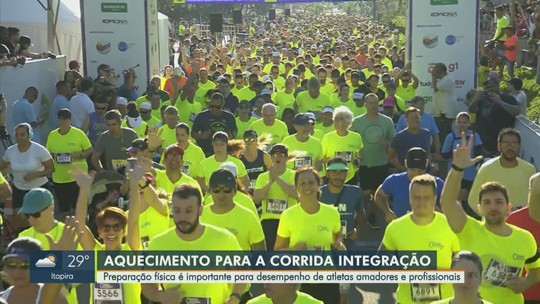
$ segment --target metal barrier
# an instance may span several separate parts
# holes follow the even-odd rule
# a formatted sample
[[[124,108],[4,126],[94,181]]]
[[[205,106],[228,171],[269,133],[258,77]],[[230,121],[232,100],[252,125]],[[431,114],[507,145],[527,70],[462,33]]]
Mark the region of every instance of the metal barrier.
[[[213,37],[217,35],[217,36],[226,37],[232,37],[236,35],[238,31],[238,26],[236,25],[223,25],[223,32],[221,33],[211,33],[210,28],[210,26],[205,24],[199,24],[195,25],[195,33],[200,37]]]
[[[521,115],[516,117],[515,128],[520,131],[522,140],[520,157],[534,165],[539,172],[540,170],[540,126],[526,117]],[[539,162],[537,165],[534,161],[538,158]]]

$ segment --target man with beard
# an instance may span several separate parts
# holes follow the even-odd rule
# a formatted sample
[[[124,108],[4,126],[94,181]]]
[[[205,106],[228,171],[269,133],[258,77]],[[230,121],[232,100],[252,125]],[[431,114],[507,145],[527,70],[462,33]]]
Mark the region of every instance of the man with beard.
[[[183,184],[174,190],[171,203],[171,215],[176,225],[150,241],[147,250],[192,251],[238,251],[242,250],[237,240],[233,234],[224,229],[201,223],[199,219],[203,210],[202,197],[198,188],[187,184]],[[202,303],[220,303],[235,304],[240,303],[241,296],[245,289],[246,284],[209,283],[185,284],[179,285],[163,283],[163,284],[152,283],[143,285],[143,292],[146,298],[154,302],[171,303],[191,303],[195,301]]]
[[[522,207],[527,205],[528,186],[527,182],[536,171],[533,165],[518,157],[518,153],[520,152],[521,138],[519,131],[515,129],[508,128],[501,131],[498,136],[498,142],[497,147],[501,155],[486,162],[481,166],[474,181],[468,197],[469,204],[472,210],[476,210],[476,205],[480,204],[479,197],[480,188],[484,183],[493,181],[501,184],[508,190],[509,199],[513,207]]]
[[[176,186],[183,184],[190,184],[200,189],[198,182],[193,178],[189,176],[182,170],[184,163],[183,159],[185,152],[178,144],[174,144],[167,147],[164,152],[163,161],[166,170],[161,170],[157,169],[153,170],[155,174],[156,187],[166,192],[167,194],[172,195]]]
[[[481,298],[494,303],[524,303],[522,293],[540,280],[540,256],[536,242],[531,233],[527,231],[507,223],[506,218],[512,208],[511,197],[505,186],[498,182],[491,181],[481,184],[477,209],[485,220],[479,221],[467,216],[459,201],[457,201],[464,169],[474,165],[481,160],[481,156],[471,159],[471,151],[474,141],[473,135],[468,141],[462,132],[461,144],[453,151],[453,164],[446,180],[441,200],[441,204],[451,229],[457,234],[462,250],[468,250],[474,252],[480,256],[484,271],[479,291]],[[499,136],[499,149],[503,142],[509,143],[513,142],[514,146],[519,147],[519,134],[514,130],[508,130]],[[506,170],[503,164],[508,165],[512,162],[517,163],[515,156],[511,162],[505,158],[491,160],[497,163]],[[527,181],[514,175],[518,172],[505,174],[527,186]],[[524,266],[527,270],[527,275],[522,275]]]

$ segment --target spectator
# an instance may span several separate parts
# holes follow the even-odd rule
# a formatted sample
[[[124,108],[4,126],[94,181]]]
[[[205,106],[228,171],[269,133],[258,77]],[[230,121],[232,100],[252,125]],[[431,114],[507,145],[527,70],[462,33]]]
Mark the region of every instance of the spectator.
[[[56,82],[56,88],[57,94],[49,110],[48,122],[50,130],[54,130],[54,129],[58,128],[58,122],[56,116],[59,110],[64,109],[70,109],[70,104],[68,99],[71,93],[71,89],[68,83],[64,80]]]
[[[454,79],[448,74],[446,65],[442,63],[436,63],[431,70],[432,80],[432,84],[434,92],[433,97],[431,113],[434,117],[440,131],[439,136],[441,141],[443,141],[445,136],[451,131],[453,121],[456,115],[457,99],[454,92],[455,84]]]
[[[22,123],[27,123],[34,128],[45,120],[45,118],[36,118],[32,104],[34,103],[38,96],[38,90],[34,87],[28,87],[25,91],[24,97],[16,101],[13,105],[11,111],[12,118],[15,125],[18,125]]]
[[[56,56],[47,51],[40,53],[34,53],[29,50],[32,45],[31,39],[29,36],[23,35],[19,37],[19,49],[17,55],[21,57],[25,57],[33,59],[45,58],[49,57],[54,58]]]
[[[93,146],[94,146],[101,134],[105,132],[107,128],[105,117],[107,110],[108,103],[104,96],[101,95],[96,97],[95,106],[95,111],[87,115],[81,127],[82,131],[88,134],[88,136]]]
[[[17,48],[19,41],[20,35],[20,31],[18,28],[12,27],[8,27],[8,39],[6,43],[5,44],[9,51],[10,55],[15,57],[17,54]]]
[[[527,97],[525,93],[522,89],[522,87],[523,83],[521,79],[517,78],[512,78],[512,79],[508,81],[508,87],[507,85],[508,93],[513,97],[514,97],[519,107],[519,114],[523,115],[523,116],[527,117],[527,108],[528,104]]]
[[[73,126],[77,128],[81,128],[83,122],[86,116],[90,114],[95,112],[94,104],[90,97],[94,91],[94,82],[90,79],[82,79],[80,86],[80,91],[76,95],[71,98],[70,103],[70,109],[72,109],[73,118],[72,122]]]

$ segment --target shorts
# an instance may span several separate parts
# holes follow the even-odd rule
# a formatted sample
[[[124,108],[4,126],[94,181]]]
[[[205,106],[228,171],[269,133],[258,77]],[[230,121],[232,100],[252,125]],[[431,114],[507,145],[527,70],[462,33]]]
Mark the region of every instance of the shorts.
[[[370,190],[375,191],[384,181],[388,176],[388,165],[384,165],[380,166],[376,166],[372,167],[360,166],[358,171],[360,186],[363,191]]]
[[[277,231],[279,223],[279,219],[263,219],[261,222],[261,226],[262,226],[265,237],[266,244],[267,248],[267,251],[273,251],[277,235]]]
[[[79,187],[75,181],[71,182],[65,183],[54,183],[54,189],[56,196],[58,202],[60,212],[68,212],[71,210],[75,210],[77,200],[79,193]]]
[[[24,196],[31,190],[22,190],[18,189],[15,185],[13,185],[12,190],[12,205],[14,210],[19,209],[22,207]],[[47,188],[48,182],[38,188],[42,188],[50,190],[48,186]]]

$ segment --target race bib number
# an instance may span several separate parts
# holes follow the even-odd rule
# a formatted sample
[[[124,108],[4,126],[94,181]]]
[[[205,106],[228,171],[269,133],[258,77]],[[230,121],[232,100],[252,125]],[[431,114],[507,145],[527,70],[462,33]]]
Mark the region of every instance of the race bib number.
[[[113,170],[116,171],[117,171],[126,167],[127,161],[128,160],[120,159],[114,159],[112,160],[111,161]]]
[[[437,301],[441,299],[440,285],[435,283],[416,283],[411,285],[411,294],[413,302],[428,302]]]
[[[287,200],[269,199],[267,201],[267,208],[266,212],[268,213],[275,214],[280,214],[284,212],[287,208],[288,206],[288,202]]]
[[[94,304],[124,304],[123,295],[122,284],[114,283],[95,283],[93,290]]]
[[[181,167],[181,172],[184,174],[189,175],[189,170],[190,166],[189,165],[185,165]]]
[[[294,169],[296,170],[300,168],[313,166],[312,165],[312,160],[311,156],[306,156],[302,157],[297,157],[294,161]]]
[[[337,152],[335,153],[335,157],[338,157],[346,161],[347,162],[351,162],[352,160],[352,152],[350,151],[340,151],[342,152]]]
[[[211,299],[209,298],[190,297],[189,297],[188,298],[184,298],[181,302],[181,304],[211,304]]]
[[[72,164],[71,153],[57,153],[56,156],[56,162],[59,164]]]
[[[494,259],[491,259],[485,271],[483,276],[483,280],[495,286],[503,286],[505,282],[509,277],[514,276],[519,276],[521,272],[521,268],[517,267],[512,267],[498,261]]]
[[[341,231],[342,235],[346,236],[347,234],[347,222],[345,221],[341,221]]]

